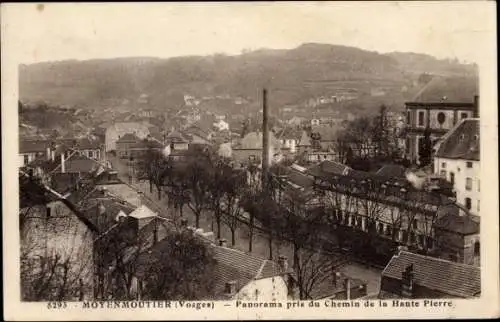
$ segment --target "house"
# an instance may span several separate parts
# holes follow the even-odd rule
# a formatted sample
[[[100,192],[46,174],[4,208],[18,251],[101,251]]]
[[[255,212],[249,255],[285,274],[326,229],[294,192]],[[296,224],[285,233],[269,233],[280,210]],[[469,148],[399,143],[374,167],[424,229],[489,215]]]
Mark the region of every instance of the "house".
[[[382,274],[379,297],[383,299],[394,298],[434,299],[443,298],[470,299],[479,298],[481,291],[481,283],[480,268],[474,266],[462,264],[403,251],[393,257],[384,269]]]
[[[139,138],[137,135],[130,133],[126,133],[116,141],[116,150],[118,157],[123,158],[121,159],[137,158],[141,157],[146,151],[150,149],[154,149],[160,151],[163,147],[161,143],[160,143],[155,140],[151,140],[147,138],[143,139]]]
[[[262,159],[262,150],[263,136],[262,132],[259,131],[255,132],[251,132],[247,134],[241,139],[239,143],[234,144],[232,151],[233,157],[236,161],[240,163],[255,162],[260,162]],[[280,150],[281,146],[279,140],[275,137],[273,133],[269,132],[269,147],[270,151],[269,154],[270,160],[273,159],[274,155]]]
[[[419,152],[424,143],[424,129],[429,128],[431,140],[435,141],[444,135],[463,119],[470,118],[479,118],[479,100],[478,96],[474,96],[473,102],[454,102],[446,100],[429,102],[430,101],[418,101],[405,103],[407,116],[406,123],[406,156],[413,162],[418,163],[419,159]]]
[[[476,215],[480,215],[480,127],[480,120],[467,118],[462,120],[446,134],[435,146],[436,150],[434,158],[434,172],[451,183],[455,192],[457,202],[463,205],[472,213]]]
[[[434,225],[435,237],[437,245],[437,250],[435,255],[441,258],[452,261],[465,264],[479,266],[480,264],[480,221],[478,216],[471,215],[466,212],[460,211],[460,209],[455,208],[447,211],[444,215],[439,217]]]
[[[56,154],[65,153],[66,159],[70,155],[72,151],[76,151],[79,155],[83,155],[89,158],[99,161],[103,160],[104,154],[104,148],[102,143],[98,140],[87,138],[79,138],[81,139],[73,138],[65,138],[57,141],[57,150]]]
[[[287,123],[292,126],[301,126],[306,120],[306,118],[297,116],[293,116],[293,117],[287,120],[286,123]]]
[[[312,126],[311,131],[311,138],[317,137],[317,143],[316,150],[320,149],[325,150],[332,149],[337,141],[337,132],[339,129],[339,127],[324,125],[319,125],[315,126]],[[312,144],[315,145],[314,139]]]
[[[291,154],[296,153],[297,149],[297,147],[301,138],[302,132],[302,131],[296,128],[289,127],[285,127],[283,130],[277,131],[276,136],[279,141],[280,141],[282,149],[288,149]]]
[[[21,296],[24,301],[39,301],[62,300],[59,296],[64,293],[63,300],[72,301],[80,301],[93,299],[94,286],[93,281],[93,240],[97,233],[97,228],[84,217],[78,209],[55,191],[27,176],[20,175],[20,214],[21,242]],[[45,284],[43,288],[38,287]]]
[[[189,140],[183,133],[173,130],[166,136],[165,142],[166,140],[166,144],[170,146],[171,151],[182,150],[187,150],[189,146]]]
[[[223,120],[221,119],[220,119],[212,125],[216,128],[217,128],[218,131],[225,131],[229,130],[229,124]]]
[[[36,159],[44,159],[48,160],[53,158],[55,147],[49,140],[30,140],[20,139],[19,144],[19,166],[22,167],[27,165],[32,162]]]
[[[116,142],[124,135],[128,133],[132,133],[141,139],[146,138],[149,133],[149,127],[145,124],[134,122],[129,122],[127,123],[116,123],[110,126],[106,129],[105,140],[105,148],[106,152],[112,151],[116,151]]]
[[[298,152],[301,153],[307,152],[311,150],[312,146],[312,144],[310,136],[306,131],[302,131],[300,139],[297,145],[298,147]]]

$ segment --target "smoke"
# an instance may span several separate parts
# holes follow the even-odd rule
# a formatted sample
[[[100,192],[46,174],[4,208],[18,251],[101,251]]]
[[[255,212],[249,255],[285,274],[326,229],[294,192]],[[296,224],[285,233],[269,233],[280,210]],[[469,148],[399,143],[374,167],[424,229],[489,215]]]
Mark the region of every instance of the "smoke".
[[[418,177],[415,173],[409,171],[407,172],[406,173],[406,178],[412,185],[415,189],[421,190],[424,188],[425,178]]]
[[[230,143],[224,143],[222,144],[221,144],[218,150],[218,155],[222,157],[229,158],[232,156],[232,149]]]

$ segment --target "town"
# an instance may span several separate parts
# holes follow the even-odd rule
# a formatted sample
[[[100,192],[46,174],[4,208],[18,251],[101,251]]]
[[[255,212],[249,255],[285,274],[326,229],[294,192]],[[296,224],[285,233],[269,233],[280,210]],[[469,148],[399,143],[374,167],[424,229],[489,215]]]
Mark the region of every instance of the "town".
[[[270,115],[268,100],[274,93],[263,88],[255,101],[262,106],[254,116],[237,119],[238,114],[217,114],[203,108],[203,101],[228,100],[227,96],[198,98],[186,93],[182,106],[173,116],[146,109],[147,95],[141,95],[131,110],[121,115],[106,109],[96,114],[87,110],[19,102],[20,127],[19,156],[21,259],[22,298],[27,301],[204,300],[257,301],[452,298],[476,298],[480,296],[480,204],[479,97],[474,95],[467,101],[454,101],[444,96],[427,98],[426,86],[420,94],[398,111],[381,104],[372,116],[358,116],[335,109],[322,113],[318,110],[309,117]],[[27,123],[53,121],[64,116],[71,126],[36,127]],[[339,97],[305,101],[304,106],[338,103]],[[233,108],[250,103],[251,99],[239,97],[231,101]],[[98,126],[91,125],[96,118],[104,122]]]

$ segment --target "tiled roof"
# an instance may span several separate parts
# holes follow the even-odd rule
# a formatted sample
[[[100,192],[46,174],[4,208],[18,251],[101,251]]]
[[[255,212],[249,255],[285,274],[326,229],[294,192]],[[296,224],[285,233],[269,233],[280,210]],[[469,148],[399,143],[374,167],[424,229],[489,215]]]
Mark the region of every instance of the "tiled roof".
[[[166,140],[173,143],[187,143],[189,142],[187,138],[181,133],[176,131],[172,131],[174,132],[170,132],[166,137]]]
[[[46,153],[46,149],[51,146],[50,145],[50,141],[46,140],[20,140],[19,145],[19,153],[25,153],[42,152]]]
[[[300,187],[309,188],[313,186],[314,184],[314,179],[311,177],[307,175],[295,170],[291,170],[287,175],[287,179],[294,184],[300,186]]]
[[[457,210],[457,213],[448,213],[438,219],[435,224],[435,227],[441,229],[459,234],[464,235],[478,234],[480,230],[480,224],[467,215],[459,215]]]
[[[325,160],[327,161],[324,161],[319,164],[312,167],[307,170],[307,173],[313,176],[334,175],[344,175],[351,172],[349,167],[340,163],[333,161]]]
[[[458,159],[473,160],[480,161],[480,140],[479,119],[463,119],[459,125],[452,130],[453,132],[448,135],[439,145],[438,149],[436,152],[435,156],[441,158]]]
[[[443,102],[443,96],[447,98],[444,102],[470,102],[472,103],[474,95],[478,95],[478,79],[470,77],[446,77],[434,76],[432,80],[424,86],[414,99],[415,102],[427,103],[430,102]]]
[[[413,265],[414,280],[414,284],[451,295],[466,298],[478,296],[481,291],[480,268],[474,266],[462,264],[403,251],[394,256],[382,272],[382,277],[387,277],[400,280],[402,279],[402,273],[409,265]]]
[[[117,140],[117,143],[128,142],[135,142],[140,141],[140,138],[135,135],[136,134],[130,133],[126,133]]]
[[[214,274],[215,286],[215,295],[223,295],[226,282],[236,281],[236,288],[239,290],[253,280],[267,278],[281,275],[280,270],[277,263],[269,260],[251,255],[244,252],[227,247],[223,247],[212,245],[213,252],[216,263]]]
[[[400,165],[384,165],[375,173],[378,175],[391,177],[406,178],[406,168]]]

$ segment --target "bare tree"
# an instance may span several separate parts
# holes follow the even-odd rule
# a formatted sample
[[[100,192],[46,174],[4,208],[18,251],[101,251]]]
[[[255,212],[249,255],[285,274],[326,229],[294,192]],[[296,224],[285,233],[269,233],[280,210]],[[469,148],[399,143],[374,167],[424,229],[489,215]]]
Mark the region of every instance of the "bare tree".
[[[142,286],[140,290],[142,298],[149,300],[200,300],[214,295],[214,286],[213,274],[215,261],[210,251],[209,247],[198,238],[188,231],[184,231],[179,233],[170,234],[151,250],[151,252],[142,253],[137,264],[138,269],[137,274],[141,282]]]
[[[334,284],[336,281],[336,271],[347,264],[348,264],[348,260],[340,256],[325,253],[320,249],[313,251],[306,251],[302,252],[295,267],[295,274],[297,278],[297,286],[299,290],[299,298],[302,300],[313,299],[314,291],[318,286],[326,281],[333,280]]]
[[[242,215],[244,211],[241,204],[242,198],[246,190],[245,183],[246,179],[244,171],[232,171],[223,183],[223,185],[219,188],[223,190],[222,209],[222,220],[231,231],[231,241],[233,246],[236,244],[235,237],[236,230],[240,224]]]

